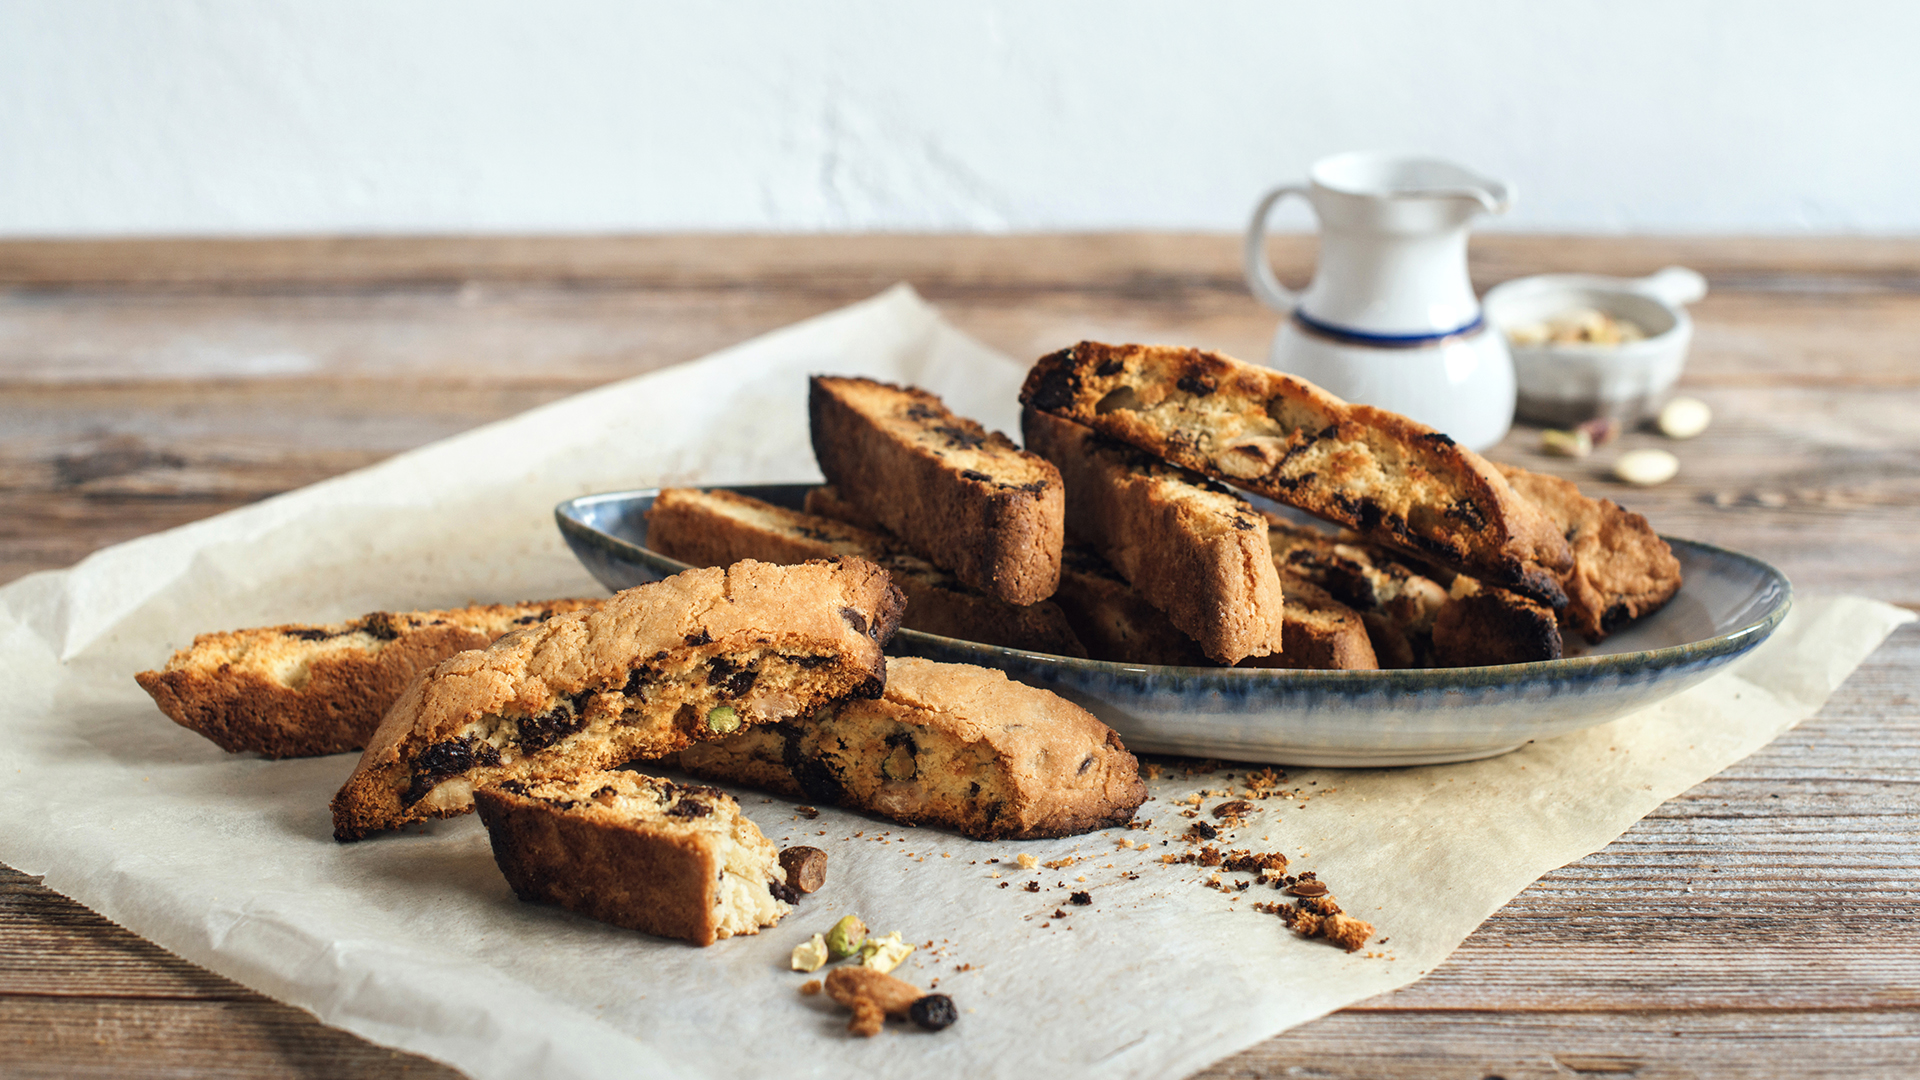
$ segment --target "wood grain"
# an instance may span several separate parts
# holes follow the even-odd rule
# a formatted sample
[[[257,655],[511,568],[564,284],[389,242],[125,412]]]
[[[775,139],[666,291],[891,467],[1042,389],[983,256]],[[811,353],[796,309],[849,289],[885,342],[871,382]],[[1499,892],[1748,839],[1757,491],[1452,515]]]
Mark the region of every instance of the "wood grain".
[[[675,363],[909,281],[964,330],[1021,359],[1081,338],[1188,342],[1258,359],[1275,322],[1240,286],[1234,236],[1124,235],[1011,237],[718,237],[305,239],[266,241],[0,242],[0,580],[73,562],[99,547],[279,493],[597,384]],[[1485,923],[1452,958],[1415,985],[1309,1024],[1214,1065],[1203,1077],[1900,1076],[1920,1069],[1920,631],[1910,626],[1867,662],[1814,718],[1760,753],[1664,805],[1604,850],[1544,877]],[[1645,513],[1664,531],[1752,552],[1784,568],[1802,592],[1848,590],[1920,609],[1920,605],[1920,241],[1481,237],[1473,247],[1476,283],[1562,269],[1639,275],[1678,262],[1710,279],[1684,386],[1715,406],[1716,426],[1685,445],[1637,431],[1583,463],[1538,456],[1536,432],[1518,429],[1494,456],[1559,473]],[[373,1046],[181,961],[10,870],[0,870],[0,1076],[457,1076],[442,1066]],[[1667,445],[1683,458],[1682,476],[1657,490],[1626,489],[1604,477],[1612,454],[1635,445]],[[1308,238],[1280,237],[1272,247],[1283,278],[1304,282],[1315,250]]]

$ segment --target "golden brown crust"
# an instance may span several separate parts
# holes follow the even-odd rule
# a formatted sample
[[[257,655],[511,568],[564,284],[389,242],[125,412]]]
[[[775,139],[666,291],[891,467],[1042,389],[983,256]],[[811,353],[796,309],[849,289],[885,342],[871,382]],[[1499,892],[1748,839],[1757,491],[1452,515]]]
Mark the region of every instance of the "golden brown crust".
[[[810,720],[756,731],[753,736],[693,747],[681,754],[681,766],[700,777],[757,784],[773,765],[775,739],[791,783],[812,800],[867,811],[907,823],[940,825],[981,839],[1060,837],[1126,823],[1147,795],[1136,762],[1115,733],[1084,710],[1051,693],[1014,682],[997,670],[904,657],[891,660],[887,690],[879,700],[848,701]],[[783,793],[792,790],[785,783],[769,785]]]
[[[730,491],[662,490],[649,513],[648,547],[694,566],[727,565],[745,558],[787,564],[814,558],[859,557],[884,566],[908,599],[902,626],[928,633],[1058,655],[1083,657],[1087,654],[1059,609],[1050,600],[1024,606],[1011,605],[966,587],[957,577],[910,552],[896,539],[817,514],[796,512]]]
[[[1518,493],[1535,503],[1564,533],[1572,547],[1575,564],[1563,582],[1569,601],[1562,617],[1590,641],[1598,643],[1615,630],[1663,606],[1680,589],[1682,577],[1678,560],[1642,515],[1628,511],[1612,501],[1587,497],[1570,481],[1504,464],[1497,466]]]
[[[1219,478],[1359,531],[1374,540],[1561,606],[1566,600],[1558,580],[1573,563],[1566,541],[1543,513],[1515,494],[1497,469],[1445,435],[1386,410],[1347,403],[1304,381],[1212,352],[1181,348],[1084,342],[1038,360],[1020,393],[1024,405],[1073,420],[1188,468]]]
[[[255,752],[272,759],[339,753],[363,748],[387,710],[416,675],[460,651],[481,648],[511,630],[599,603],[595,600],[567,599],[511,605],[477,605],[459,609],[370,614],[349,622],[324,625],[288,625],[197,635],[191,647],[177,651],[162,670],[137,673],[136,680],[169,718],[231,752]]]
[[[838,491],[931,561],[954,572],[966,584],[1007,603],[1026,606],[1049,597],[1057,586],[1064,531],[1062,481],[1051,463],[1019,449],[1003,435],[950,412],[935,394],[866,379],[817,376],[811,380],[809,401],[812,442],[818,466]]]
[[[1098,550],[1143,597],[1197,643],[1209,658],[1224,664],[1283,651],[1283,597],[1268,545],[1266,521],[1243,499],[1193,473],[1171,466],[1137,449],[1100,436],[1086,426],[1028,409],[1022,417],[1026,445],[1058,466],[1066,486],[1068,534]]]
[[[1463,575],[1454,580],[1449,601],[1437,612],[1432,635],[1434,664],[1443,667],[1464,667],[1519,663],[1557,659],[1562,656],[1562,640],[1555,612],[1537,601],[1507,590],[1487,586]]]
[[[734,799],[712,788],[682,785],[628,772],[591,772],[570,780],[529,783],[511,780],[475,790],[474,803],[487,829],[497,865],[521,900],[552,903],[606,923],[703,945],[775,924],[790,908],[775,892],[779,874],[776,849],[742,813]]]
[[[355,771],[333,800],[336,839],[353,840],[412,821],[467,812],[476,783],[564,776],[675,752],[696,740],[718,738],[741,725],[777,722],[846,696],[879,693],[887,671],[880,647],[897,627],[903,599],[880,566],[852,559],[781,567],[749,560],[724,568],[694,570],[620,593],[597,609],[563,615],[446,660],[408,688],[378,728]]]

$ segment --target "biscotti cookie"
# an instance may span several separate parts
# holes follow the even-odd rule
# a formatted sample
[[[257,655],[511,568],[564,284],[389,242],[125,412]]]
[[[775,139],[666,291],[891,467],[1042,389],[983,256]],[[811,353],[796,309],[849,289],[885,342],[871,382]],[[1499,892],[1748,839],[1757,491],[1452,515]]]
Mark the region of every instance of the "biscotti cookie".
[[[1161,610],[1212,659],[1227,666],[1247,657],[1281,652],[1283,642],[1283,597],[1267,541],[1265,521],[1246,501],[1221,486],[1129,446],[1101,436],[1085,426],[1028,409],[1022,419],[1025,445],[1058,466],[1066,486],[1068,535],[1097,549],[1145,600]]]
[[[707,946],[720,938],[756,934],[792,910],[777,851],[730,796],[711,788],[678,784],[625,771],[595,771],[572,778],[540,781],[508,780],[474,790],[474,803],[487,830],[497,864],[520,900],[552,903],[606,923]]]
[[[1280,573],[1279,580],[1286,599],[1286,649],[1268,656],[1251,657],[1239,663],[1241,667],[1317,670],[1374,670],[1380,668],[1366,624],[1359,614],[1310,581],[1289,573]]]
[[[1488,586],[1462,574],[1452,582],[1449,601],[1437,612],[1432,633],[1432,662],[1438,667],[1464,667],[1520,663],[1558,659],[1563,655],[1563,642],[1556,614],[1540,602],[1508,590]]]
[[[813,486],[807,490],[804,502],[804,510],[809,514],[833,519],[884,536],[890,536],[884,525],[840,494],[838,489],[829,484]]]
[[[756,729],[750,735],[690,748],[679,756],[683,769],[703,777],[762,786],[797,797],[875,813],[904,823],[940,825],[981,839],[1065,836],[1126,823],[1147,795],[1135,761],[1115,733],[1083,709],[1051,693],[1011,681],[999,670],[902,657],[890,660],[887,689],[879,699],[845,701],[805,720]]]
[[[1303,380],[1198,349],[1085,342],[1037,361],[1021,392],[1022,404],[1087,425],[1188,469],[1202,472],[1356,530],[1367,538],[1455,568],[1488,582],[1525,592],[1557,607],[1566,603],[1559,579],[1572,565],[1572,552],[1556,527],[1485,460],[1440,433],[1392,412],[1345,402]]]
[[[693,566],[728,565],[745,557],[778,564],[837,557],[864,557],[885,567],[908,599],[902,626],[921,631],[978,642],[1081,658],[1087,654],[1059,609],[1050,600],[1024,606],[1011,605],[968,588],[952,574],[905,550],[895,539],[828,518],[787,509],[732,492],[667,489],[660,493],[648,514],[648,547]]]
[[[1347,534],[1344,538],[1268,515],[1269,541],[1277,568],[1314,584],[1361,615],[1380,667],[1403,668],[1426,666],[1430,663],[1434,620],[1449,598],[1446,588],[1378,548]]]
[[[376,612],[348,622],[323,625],[288,625],[197,635],[191,647],[177,651],[162,670],[137,673],[135,679],[169,718],[231,752],[256,752],[269,759],[321,755],[363,749],[389,707],[418,673],[461,651],[483,647],[509,631],[600,602],[568,599],[513,605],[478,605],[459,609],[394,613]]]
[[[1093,659],[1124,663],[1178,666],[1215,666],[1193,639],[1174,626],[1164,613],[1143,599],[1117,570],[1089,546],[1070,542],[1064,547],[1061,585],[1054,598]]]
[[[1057,586],[1064,531],[1062,481],[1053,465],[1016,447],[1006,436],[950,412],[934,394],[865,379],[816,376],[811,381],[809,400],[812,445],[820,469],[841,494],[935,564],[954,572],[965,584],[1010,604],[1027,605],[1049,597]]]
[[[851,695],[878,696],[887,672],[881,646],[897,627],[903,600],[883,569],[862,559],[783,566],[747,561],[729,567],[693,570],[617,594],[595,610],[568,613],[446,660],[411,685],[386,716],[354,772],[332,802],[336,838],[346,842],[413,821],[468,812],[474,787],[502,780],[561,777],[676,752],[696,740],[719,738],[740,728],[808,714],[823,704]]]
[[[1570,601],[1561,616],[1591,642],[1599,642],[1615,630],[1663,606],[1682,585],[1679,561],[1642,515],[1627,511],[1612,501],[1587,497],[1570,481],[1503,464],[1498,467],[1516,491],[1539,506],[1561,529],[1573,548],[1574,566],[1563,582]]]
[[[1061,588],[1055,597],[1093,658],[1120,663],[1216,667],[1192,639],[1172,625],[1165,614],[1142,599],[1122,576],[1087,546],[1069,543],[1064,550]],[[1366,622],[1354,611],[1308,581],[1281,569],[1277,573],[1285,600],[1282,653],[1244,659],[1237,667],[1365,670],[1379,667]]]

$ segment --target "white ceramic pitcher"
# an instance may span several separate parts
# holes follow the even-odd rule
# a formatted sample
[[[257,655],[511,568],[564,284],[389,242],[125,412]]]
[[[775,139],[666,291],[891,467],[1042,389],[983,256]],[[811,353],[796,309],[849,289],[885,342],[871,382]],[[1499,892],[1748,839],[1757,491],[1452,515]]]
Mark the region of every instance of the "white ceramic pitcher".
[[[1468,224],[1481,212],[1503,213],[1514,199],[1511,186],[1437,159],[1359,152],[1324,158],[1309,170],[1308,183],[1271,190],[1257,205],[1245,242],[1245,274],[1256,299],[1289,316],[1275,334],[1268,361],[1272,367],[1300,376],[1348,400],[1404,413],[1477,450],[1496,444],[1510,428],[1515,406],[1514,368],[1503,336],[1486,322],[1467,275]],[[1316,275],[1304,293],[1296,294],[1279,284],[1265,253],[1266,221],[1273,206],[1289,194],[1305,197],[1319,219],[1321,243]]]

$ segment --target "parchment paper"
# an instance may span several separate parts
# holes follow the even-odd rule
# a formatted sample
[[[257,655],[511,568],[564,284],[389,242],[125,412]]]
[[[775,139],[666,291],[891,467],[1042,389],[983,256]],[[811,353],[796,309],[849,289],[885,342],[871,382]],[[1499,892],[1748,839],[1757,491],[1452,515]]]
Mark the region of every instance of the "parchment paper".
[[[827,809],[806,821],[788,803],[743,792],[745,809],[777,843],[807,841],[831,852],[830,884],[772,931],[702,949],[647,937],[513,899],[472,816],[344,847],[331,841],[327,804],[355,756],[276,762],[230,755],[164,719],[131,680],[201,631],[287,621],[327,621],[377,610],[601,592],[564,550],[550,508],[574,494],[666,483],[814,480],[806,436],[805,374],[861,373],[924,385],[991,426],[1014,431],[1020,366],[957,333],[905,287],[692,363],[574,397],[297,492],[100,552],[70,570],[28,576],[0,592],[0,859],[189,959],[375,1041],[436,1057],[478,1078],[846,1074],[857,1067],[896,1079],[963,1075],[1166,1076],[1194,1069],[1288,1027],[1407,983],[1435,967],[1484,918],[1543,873],[1601,847],[1662,801],[1742,758],[1809,714],[1908,613],[1865,599],[1805,600],[1751,661],[1654,710],[1489,761],[1445,767],[1370,771],[1294,770],[1287,783],[1310,797],[1265,800],[1233,843],[1287,853],[1389,940],[1358,955],[1300,939],[1251,904],[1283,897],[1258,887],[1234,898],[1199,884],[1207,871],[1159,862],[1188,824],[1171,801],[1229,783],[1222,775],[1164,775],[1140,815],[1154,826],[1055,841],[986,844]],[[921,945],[898,974],[953,995],[962,1020],[937,1036],[902,1027],[870,1041],[850,1038],[824,998],[801,998],[785,960],[793,946],[849,911]],[[1062,869],[1017,870],[1019,854],[1082,860]]]

